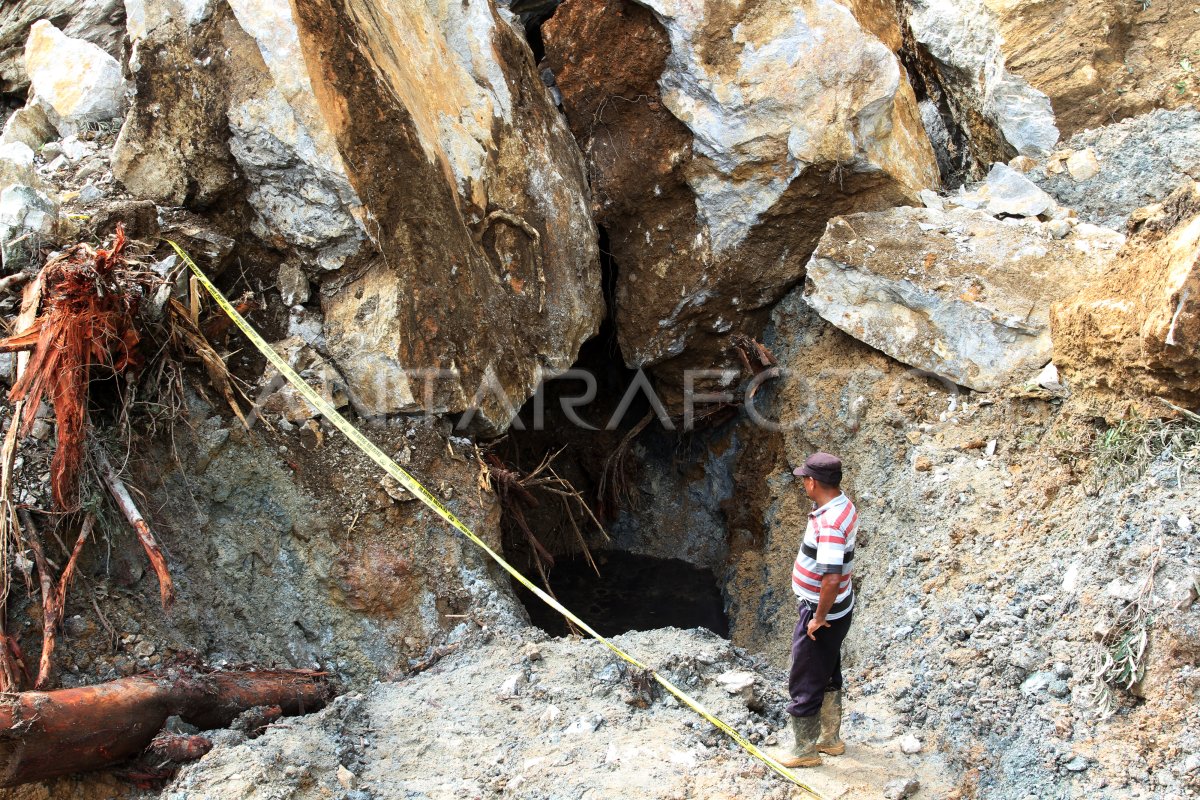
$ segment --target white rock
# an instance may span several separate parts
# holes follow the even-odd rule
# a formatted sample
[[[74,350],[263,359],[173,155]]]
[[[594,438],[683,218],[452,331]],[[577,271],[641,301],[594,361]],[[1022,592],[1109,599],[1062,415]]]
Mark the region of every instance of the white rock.
[[[552,726],[561,718],[562,714],[561,710],[556,706],[552,704],[547,706],[543,712],[539,717],[539,723],[544,729]]]
[[[16,142],[26,144],[31,150],[36,151],[58,134],[46,117],[45,111],[35,103],[16,110],[5,123],[0,136],[0,146]]]
[[[1066,159],[1066,166],[1071,178],[1077,182],[1086,181],[1099,173],[1100,168],[1095,152],[1091,147],[1071,153],[1073,154]]]
[[[755,680],[755,673],[743,671],[737,671],[728,671],[718,676],[716,680],[730,695],[737,695],[743,693],[745,690],[753,688]]]
[[[85,41],[68,37],[46,20],[40,20],[32,26],[25,50],[25,65],[30,76],[32,100],[41,107],[50,123],[65,137],[78,132],[91,123],[108,122],[121,116],[124,88],[120,65],[114,58],[97,46]]]
[[[518,673],[508,677],[501,685],[497,693],[500,698],[510,698],[517,697],[520,693],[520,689],[525,683],[525,675]]]
[[[1007,214],[1013,216],[1034,217],[1045,212],[1054,205],[1054,200],[1045,192],[1023,175],[1005,164],[997,162],[992,167],[982,188],[982,193],[986,201],[986,210],[993,215]]]
[[[923,743],[918,737],[910,733],[903,737],[900,741],[899,747],[902,752],[907,755],[914,755],[920,753],[923,748]]]
[[[0,191],[14,185],[37,186],[37,179],[34,167],[34,151],[27,145],[19,140],[4,144],[0,144]]]
[[[1194,529],[1194,524],[1186,514],[1180,516],[1177,521],[1177,526],[1180,532],[1186,535],[1191,533]]]
[[[1050,362],[1040,371],[1034,381],[1034,383],[1042,388],[1055,392],[1063,391],[1065,387],[1061,381],[1058,369],[1054,363]]]

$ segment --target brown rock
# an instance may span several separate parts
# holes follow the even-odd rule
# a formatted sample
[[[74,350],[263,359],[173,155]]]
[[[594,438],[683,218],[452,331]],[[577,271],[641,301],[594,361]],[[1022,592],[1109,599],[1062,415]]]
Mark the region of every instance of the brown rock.
[[[727,337],[734,332],[758,332],[768,307],[802,277],[806,259],[829,216],[854,210],[878,209],[914,200],[918,190],[937,182],[935,160],[918,118],[914,96],[889,48],[862,28],[846,7],[816,0],[806,3],[807,23],[788,4],[774,1],[734,8],[717,2],[683,4],[675,0],[587,2],[568,0],[543,28],[547,52],[571,127],[589,163],[598,220],[606,229],[618,272],[616,295],[618,336],[626,362],[633,366],[654,365],[659,379],[678,390],[685,367],[714,368],[732,364]],[[806,25],[821,26],[825,32],[818,45]]]
[[[1189,183],[1163,203],[1141,211],[1131,223],[1132,236],[1108,270],[1087,285],[1076,296],[1053,307],[1051,318],[1054,359],[1074,390],[1091,389],[1103,394],[1159,396],[1192,408],[1200,399],[1200,185]]]
[[[157,0],[136,21],[133,65],[139,94],[114,156],[114,172],[133,193],[218,214],[218,198],[245,197],[248,231],[298,264],[307,280],[320,285],[323,318],[306,319],[305,337],[322,339],[359,413],[374,415],[417,411],[462,412],[479,399],[481,427],[502,430],[545,373],[567,369],[603,315],[596,230],[590,216],[586,180],[578,150],[539,78],[525,42],[490,2],[395,10],[376,0],[287,4],[232,0],[201,20],[170,13],[169,3]],[[426,394],[424,376],[431,370],[444,370]]]

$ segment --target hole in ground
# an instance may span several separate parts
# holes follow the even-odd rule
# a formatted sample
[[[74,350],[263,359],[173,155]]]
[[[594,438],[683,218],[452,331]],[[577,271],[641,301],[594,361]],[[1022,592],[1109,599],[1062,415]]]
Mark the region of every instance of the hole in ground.
[[[704,627],[725,638],[729,638],[729,625],[721,592],[711,572],[678,559],[662,559],[620,551],[593,552],[600,576],[582,556],[559,559],[550,576],[551,587],[559,601],[602,635],[612,636],[631,631],[651,630],[666,627],[689,628]],[[518,594],[533,624],[554,637],[569,633],[565,619],[523,587],[518,587]]]

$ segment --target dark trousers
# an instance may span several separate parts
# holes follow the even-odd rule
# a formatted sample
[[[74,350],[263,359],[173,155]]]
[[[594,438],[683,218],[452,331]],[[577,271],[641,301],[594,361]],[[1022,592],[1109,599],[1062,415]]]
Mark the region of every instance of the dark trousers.
[[[792,663],[789,675],[789,691],[791,700],[786,709],[791,716],[806,717],[818,714],[826,691],[840,690],[844,684],[841,669],[841,646],[850,627],[853,611],[836,620],[829,621],[829,627],[823,627],[815,632],[815,641],[807,636],[807,627],[815,609],[815,604],[811,606],[805,601],[799,601],[799,618],[793,634],[792,651]]]

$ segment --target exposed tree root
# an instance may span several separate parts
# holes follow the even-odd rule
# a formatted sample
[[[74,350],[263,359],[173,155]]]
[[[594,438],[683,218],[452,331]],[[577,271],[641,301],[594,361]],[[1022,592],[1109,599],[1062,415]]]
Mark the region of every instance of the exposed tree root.
[[[94,686],[48,692],[28,692],[9,696],[0,701],[0,786],[9,787],[78,772],[111,767],[145,750],[155,739],[169,716],[178,715],[186,722],[205,730],[229,726],[240,713],[255,707],[277,706],[288,716],[322,709],[334,692],[324,673],[305,671],[261,671],[204,673],[193,669],[172,669],[169,675],[130,677]],[[159,755],[169,754],[173,759],[204,755],[205,747],[188,736],[186,742],[162,740]]]

